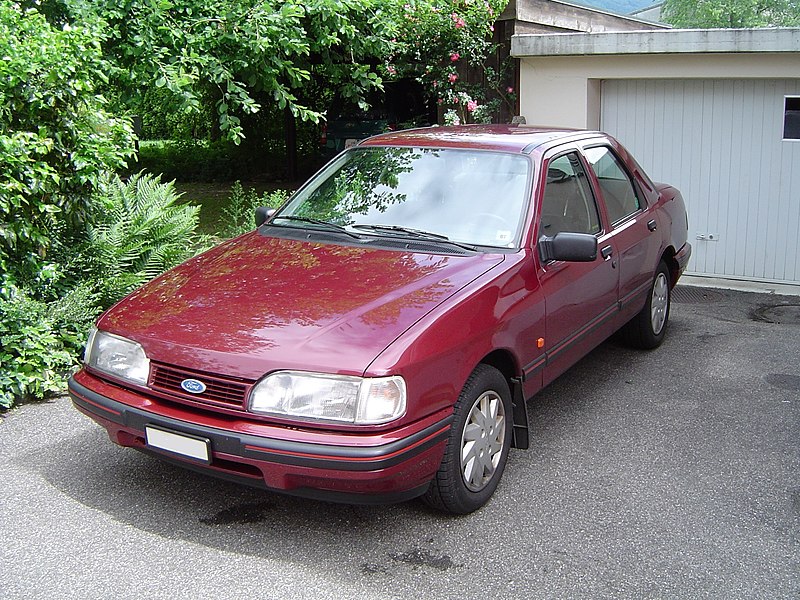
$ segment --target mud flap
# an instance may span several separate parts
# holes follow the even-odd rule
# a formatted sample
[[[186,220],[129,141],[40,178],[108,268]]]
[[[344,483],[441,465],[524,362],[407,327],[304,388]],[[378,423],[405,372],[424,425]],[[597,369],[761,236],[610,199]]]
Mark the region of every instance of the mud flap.
[[[522,378],[511,378],[512,387],[513,423],[512,447],[520,449],[529,449],[529,433],[527,411],[523,391]]]

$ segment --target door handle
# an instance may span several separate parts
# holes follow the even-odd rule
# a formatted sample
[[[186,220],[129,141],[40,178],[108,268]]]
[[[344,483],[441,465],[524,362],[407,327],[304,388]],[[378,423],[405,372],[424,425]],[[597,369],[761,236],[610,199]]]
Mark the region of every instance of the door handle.
[[[612,246],[608,245],[610,246],[603,247],[601,250],[601,255],[604,260],[607,260],[612,256],[613,252]]]
[[[657,224],[655,219],[648,221],[647,225],[648,229],[652,232],[656,230],[657,228]]]

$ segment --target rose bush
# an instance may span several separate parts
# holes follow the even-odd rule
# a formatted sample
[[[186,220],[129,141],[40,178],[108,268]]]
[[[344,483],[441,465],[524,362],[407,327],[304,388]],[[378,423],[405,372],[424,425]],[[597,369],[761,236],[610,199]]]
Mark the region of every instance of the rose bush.
[[[386,72],[391,76],[412,78],[422,83],[432,98],[445,108],[445,122],[449,124],[476,122],[489,122],[502,101],[513,101],[513,90],[509,91],[499,83],[500,76],[494,69],[485,69],[483,82],[479,85],[467,83],[459,74],[460,69],[471,67],[483,67],[485,60],[495,49],[492,40],[495,21],[508,0],[410,0],[404,4],[399,3],[388,6],[386,10],[395,12],[391,18],[397,23],[398,37],[394,42],[394,50],[386,62]]]

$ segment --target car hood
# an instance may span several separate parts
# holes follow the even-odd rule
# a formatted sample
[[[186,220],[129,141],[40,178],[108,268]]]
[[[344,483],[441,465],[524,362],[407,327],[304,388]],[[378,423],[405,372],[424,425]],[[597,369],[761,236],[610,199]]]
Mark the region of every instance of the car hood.
[[[392,342],[419,319],[470,282],[503,261],[502,254],[453,256],[272,238],[253,232],[224,244],[173,269],[137,291],[113,307],[99,320],[99,328],[140,342],[151,360],[219,374],[254,380],[275,369],[292,369],[362,375],[372,361]]]

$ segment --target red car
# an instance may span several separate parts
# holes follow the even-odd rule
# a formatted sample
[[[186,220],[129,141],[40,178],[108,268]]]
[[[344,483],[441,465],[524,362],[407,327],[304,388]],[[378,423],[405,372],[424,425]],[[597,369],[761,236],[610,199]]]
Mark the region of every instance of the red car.
[[[602,133],[509,126],[467,126],[394,132],[370,138],[338,156],[274,213],[259,212],[257,229],[190,260],[139,289],[101,316],[89,337],[84,368],[68,382],[75,407],[105,427],[113,441],[210,474],[291,494],[349,502],[392,502],[419,496],[448,513],[469,513],[486,503],[499,483],[510,447],[527,448],[528,434],[525,402],[619,328],[633,345],[650,349],[660,345],[667,327],[671,292],[688,261],[687,217],[681,194],[669,185],[653,183],[618,141]]]

